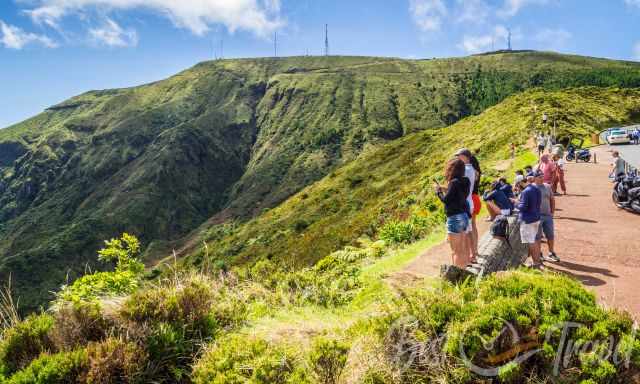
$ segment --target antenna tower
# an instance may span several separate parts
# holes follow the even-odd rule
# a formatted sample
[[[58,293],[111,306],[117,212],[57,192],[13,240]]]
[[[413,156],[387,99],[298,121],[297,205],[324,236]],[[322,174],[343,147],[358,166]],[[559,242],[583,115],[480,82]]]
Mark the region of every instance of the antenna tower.
[[[274,32],[274,57],[277,57],[277,32]]]
[[[512,50],[511,39],[512,36],[511,29],[508,29],[508,45],[507,49],[510,51]]]
[[[328,24],[325,24],[325,56],[329,56],[329,47],[328,30]]]

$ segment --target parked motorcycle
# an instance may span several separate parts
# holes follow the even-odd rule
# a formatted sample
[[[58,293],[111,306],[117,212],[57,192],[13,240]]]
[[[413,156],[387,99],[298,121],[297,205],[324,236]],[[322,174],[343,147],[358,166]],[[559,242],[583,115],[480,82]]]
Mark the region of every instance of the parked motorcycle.
[[[579,161],[590,162],[591,156],[589,149],[580,149],[576,151],[576,149],[573,145],[569,145],[567,149],[567,154],[565,158],[568,161],[572,161],[576,160],[576,162]]]
[[[618,178],[615,182],[612,195],[613,202],[620,208],[636,213],[640,214],[640,177],[634,177],[626,176]]]

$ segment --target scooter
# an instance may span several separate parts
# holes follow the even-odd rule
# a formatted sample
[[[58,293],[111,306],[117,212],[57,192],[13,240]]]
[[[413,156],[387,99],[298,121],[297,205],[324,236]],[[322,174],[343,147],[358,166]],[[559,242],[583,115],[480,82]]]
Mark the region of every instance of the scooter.
[[[612,197],[613,202],[620,208],[636,213],[640,214],[640,177],[636,176],[636,177],[625,176],[616,179],[613,190]]]
[[[576,148],[572,145],[570,144],[567,149],[567,154],[565,158],[568,161],[572,161],[576,160],[576,162],[579,161],[590,162],[591,156],[589,149],[581,149],[576,152]],[[577,156],[577,161],[576,159]]]

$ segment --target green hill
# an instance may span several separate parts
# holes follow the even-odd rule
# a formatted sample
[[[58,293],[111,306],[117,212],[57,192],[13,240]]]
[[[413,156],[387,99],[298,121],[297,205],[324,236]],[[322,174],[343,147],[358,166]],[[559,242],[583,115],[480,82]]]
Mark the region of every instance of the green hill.
[[[528,153],[527,142],[536,130],[543,130],[539,117],[541,113],[534,117],[532,105],[556,118],[558,136],[562,138],[579,137],[584,138],[606,127],[640,120],[640,89],[633,89],[584,87],[559,91],[533,90],[512,96],[478,116],[469,117],[449,127],[413,133],[380,147],[364,151],[358,158],[298,193],[277,207],[248,222],[205,226],[188,241],[195,247],[184,250],[186,254],[193,253],[189,260],[200,265],[206,255],[201,243],[208,242],[206,251],[211,263],[241,263],[251,260],[269,259],[299,266],[311,263],[347,245],[355,245],[360,237],[374,238],[391,229],[410,231],[407,240],[420,237],[442,223],[441,211],[432,192],[433,177],[442,175],[444,165],[457,148],[467,147],[476,152],[483,165],[487,184],[491,177],[510,176],[502,172],[505,162],[510,156],[510,143],[516,143],[520,154]],[[514,164],[507,162],[512,171]]]
[[[368,146],[358,156],[270,210],[249,221],[209,227],[190,243],[208,240],[206,247],[185,259],[202,266],[197,270],[174,263],[165,278],[145,281],[137,241],[129,235],[109,242],[99,257],[118,261],[114,272],[89,273],[61,291],[48,311],[19,320],[11,316],[0,316],[0,383],[126,382],[131,383],[295,383],[318,384],[343,382],[409,384],[430,382],[453,383],[632,383],[640,372],[640,344],[631,314],[598,306],[595,296],[578,281],[558,273],[523,270],[494,274],[477,281],[454,285],[434,279],[407,278],[402,269],[427,247],[441,240],[442,207],[430,194],[431,178],[440,174],[444,162],[458,146],[467,146],[479,153],[486,172],[492,177],[536,158],[523,144],[539,126],[532,112],[534,105],[557,118],[559,136],[583,136],[604,126],[640,118],[640,89],[584,87],[553,91],[537,89],[514,95],[476,116],[468,117],[446,128],[416,132],[379,146]],[[510,141],[521,146],[515,162],[506,161]],[[224,262],[240,263],[221,273]],[[289,263],[306,263],[306,267],[291,269]],[[7,302],[0,294],[0,311]]]
[[[582,85],[640,87],[640,64],[549,53],[521,52],[436,60],[407,60],[360,57],[306,57],[230,60],[202,63],[169,79],[133,88],[89,92],[59,104],[26,121],[0,131],[0,279],[6,279],[11,273],[24,310],[32,309],[51,297],[48,292],[87,269],[106,268],[94,257],[101,240],[126,230],[140,236],[149,258],[166,256],[173,246],[194,245],[193,229],[229,222],[242,223],[257,216],[373,148],[419,131],[437,137],[440,128],[482,111],[512,95],[532,87],[555,89]],[[285,233],[277,246],[266,246],[260,254],[289,258],[297,263],[317,259],[322,253],[349,242],[353,235],[341,235],[311,252],[285,246],[296,238]],[[250,226],[233,230],[232,239],[224,236],[232,225],[214,227],[212,237],[224,237],[224,259],[253,257],[236,239]],[[296,231],[312,230],[317,219],[304,214],[294,226]],[[319,236],[331,235],[329,226],[305,240],[311,245]],[[360,216],[354,234],[370,223],[370,217]],[[369,184],[357,178],[349,182],[355,188]],[[246,237],[259,245],[266,234]],[[444,154],[434,157],[434,167]],[[369,204],[367,199],[349,204]],[[338,208],[323,206],[331,212]]]

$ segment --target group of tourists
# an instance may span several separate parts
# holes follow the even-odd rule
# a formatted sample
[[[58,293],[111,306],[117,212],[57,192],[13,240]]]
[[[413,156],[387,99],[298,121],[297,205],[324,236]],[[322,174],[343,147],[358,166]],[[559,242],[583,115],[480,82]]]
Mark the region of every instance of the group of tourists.
[[[447,163],[445,169],[446,186],[436,183],[435,187],[437,195],[444,204],[447,218],[446,225],[449,243],[451,247],[453,264],[461,268],[469,267],[478,262],[478,234],[476,218],[481,208],[481,201],[485,202],[489,214],[488,221],[493,221],[500,216],[507,217],[517,212],[520,222],[520,235],[522,242],[529,245],[529,255],[533,261],[531,267],[539,269],[543,268],[543,261],[560,262],[554,250],[554,226],[553,217],[555,210],[555,197],[558,185],[566,195],[564,176],[564,164],[560,156],[541,153],[539,163],[534,167],[529,166],[517,171],[513,186],[503,176],[491,183],[491,188],[480,197],[479,192],[480,178],[482,174],[479,161],[468,149],[464,148],[457,151],[454,158]],[[548,255],[543,257],[541,245],[544,236],[548,246]]]
[[[535,140],[537,145],[538,154],[539,156],[545,152],[545,148],[550,150],[556,144],[556,140],[554,136],[549,133],[545,134],[539,131],[535,136]]]

